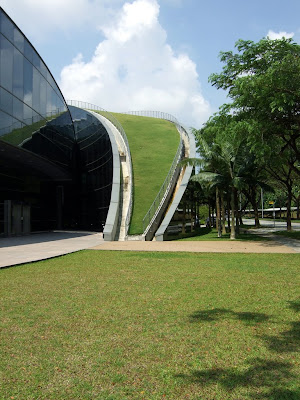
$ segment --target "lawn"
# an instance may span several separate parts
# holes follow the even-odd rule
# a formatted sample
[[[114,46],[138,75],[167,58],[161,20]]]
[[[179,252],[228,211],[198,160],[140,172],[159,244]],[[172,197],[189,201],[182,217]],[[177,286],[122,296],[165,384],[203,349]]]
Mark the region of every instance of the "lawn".
[[[273,233],[276,235],[283,236],[288,238],[300,240],[300,231],[288,231],[284,230],[286,231],[278,231]]]
[[[113,113],[125,130],[129,144],[132,158],[134,183],[133,211],[129,233],[136,234],[143,233],[143,219],[154,200],[170,169],[179,144],[180,136],[174,124],[165,120],[147,117]]]
[[[1,317],[0,362],[1,374],[0,399],[44,399],[67,400],[86,399],[119,400],[131,399],[160,400],[192,399],[196,400],[279,399],[295,400],[300,398],[299,380],[300,372],[300,331],[299,254],[223,254],[116,252],[90,250],[76,253],[54,259],[1,270]]]
[[[193,241],[218,241],[223,240],[227,241],[231,240],[230,237],[230,233],[223,234],[219,239],[217,230],[214,228],[209,228],[203,227],[197,229],[193,232],[191,232],[184,234],[180,233],[179,235],[169,236],[167,240]],[[236,240],[249,241],[258,241],[271,240],[271,239],[261,236],[257,234],[252,234],[245,232],[241,232],[240,234],[236,234]]]

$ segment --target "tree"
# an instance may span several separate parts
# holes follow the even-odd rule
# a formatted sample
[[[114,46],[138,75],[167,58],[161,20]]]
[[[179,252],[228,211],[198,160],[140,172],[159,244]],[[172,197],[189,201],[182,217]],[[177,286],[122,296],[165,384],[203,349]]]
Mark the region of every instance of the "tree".
[[[231,200],[231,214],[232,220],[230,225],[231,233],[231,239],[235,239],[235,234],[239,232],[238,191],[242,190],[247,184],[247,177],[245,173],[245,166],[251,156],[246,144],[245,131],[245,121],[236,119],[235,117],[229,114],[223,109],[220,113],[213,116],[205,125],[201,130],[195,132],[198,149],[203,158],[197,162],[202,166],[202,170],[196,175],[192,179],[201,183],[206,182],[216,189],[216,200],[217,218],[219,230],[219,237],[221,234],[221,209],[223,209],[223,228],[224,226],[224,205],[223,195],[224,191],[230,194]],[[234,221],[236,216],[236,224]]]
[[[221,52],[221,61],[225,63],[223,70],[220,74],[211,74],[210,80],[214,86],[227,90],[232,101],[231,110],[242,117],[244,115],[248,120],[252,120],[252,130],[247,141],[257,153],[271,151],[275,141],[280,143],[280,154],[289,149],[296,156],[288,161],[294,172],[300,176],[299,164],[300,160],[300,46],[290,39],[272,40],[265,38],[256,43],[249,41],[240,40],[236,43],[237,53]]]

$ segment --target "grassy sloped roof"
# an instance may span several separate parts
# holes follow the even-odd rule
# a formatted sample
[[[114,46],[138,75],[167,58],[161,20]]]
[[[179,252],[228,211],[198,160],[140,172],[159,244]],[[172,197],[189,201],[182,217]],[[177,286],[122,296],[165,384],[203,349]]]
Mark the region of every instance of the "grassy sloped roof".
[[[180,136],[174,124],[165,120],[148,117],[114,113],[115,117],[119,120],[125,131],[128,139],[132,158],[134,181],[134,187],[133,210],[129,233],[132,234],[138,234],[143,232],[143,226],[142,221],[146,213],[150,207],[166,177],[171,166],[179,144]]]

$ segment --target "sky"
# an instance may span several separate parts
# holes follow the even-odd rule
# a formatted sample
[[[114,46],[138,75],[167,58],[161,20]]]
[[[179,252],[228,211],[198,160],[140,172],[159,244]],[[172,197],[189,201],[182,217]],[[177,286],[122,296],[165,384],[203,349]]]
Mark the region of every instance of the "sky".
[[[234,50],[234,44],[239,39],[258,41],[268,35],[272,40],[284,36],[300,43],[300,0],[205,0],[9,0],[0,0],[0,4],[28,38],[44,60],[60,87],[65,98],[89,102],[110,111],[156,110],[170,113],[185,125],[199,129],[222,104],[228,101],[226,93],[211,86],[208,81],[209,75],[222,70],[222,65],[219,59],[220,51]]]

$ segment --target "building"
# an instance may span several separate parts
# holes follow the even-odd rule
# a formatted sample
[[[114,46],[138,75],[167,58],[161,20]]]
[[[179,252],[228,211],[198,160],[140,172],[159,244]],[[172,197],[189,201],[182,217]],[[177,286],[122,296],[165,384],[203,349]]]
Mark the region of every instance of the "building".
[[[31,232],[59,229],[75,229],[95,231],[104,231],[109,241],[120,238],[120,219],[124,219],[123,239],[126,236],[131,212],[133,179],[131,169],[130,151],[125,133],[113,117],[101,112],[97,114],[88,107],[80,107],[67,104],[51,73],[38,53],[25,36],[1,7],[0,12],[0,235],[5,236],[27,234]],[[164,215],[160,210],[157,219],[151,229],[151,239],[157,230]],[[127,175],[120,180],[121,162],[123,156],[127,162]],[[170,186],[168,200],[179,175],[179,166]],[[124,201],[125,196],[127,202],[125,208]]]

